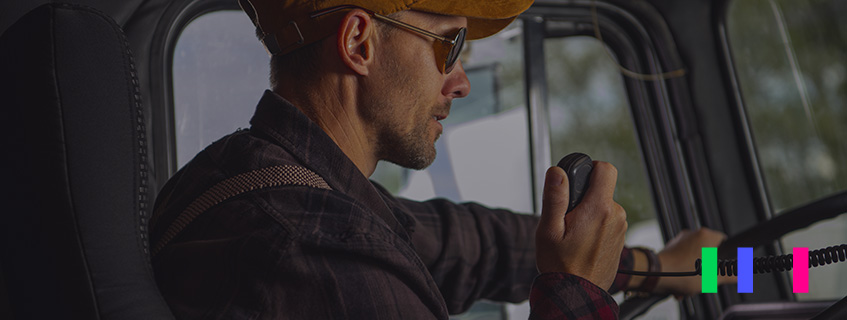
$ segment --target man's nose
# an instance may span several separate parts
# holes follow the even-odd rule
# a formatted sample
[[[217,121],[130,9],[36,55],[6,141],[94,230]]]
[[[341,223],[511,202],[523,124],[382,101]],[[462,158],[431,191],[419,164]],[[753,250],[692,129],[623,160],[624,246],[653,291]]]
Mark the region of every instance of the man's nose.
[[[453,69],[447,76],[442,92],[445,96],[449,96],[451,99],[456,98],[462,98],[468,95],[470,91],[470,84],[468,78],[462,65],[461,60],[457,60]]]

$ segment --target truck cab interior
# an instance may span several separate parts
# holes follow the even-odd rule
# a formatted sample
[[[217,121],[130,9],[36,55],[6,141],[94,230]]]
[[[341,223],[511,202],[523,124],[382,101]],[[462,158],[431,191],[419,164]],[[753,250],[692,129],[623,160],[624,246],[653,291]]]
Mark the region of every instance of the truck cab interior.
[[[544,170],[570,152],[582,152],[615,165],[620,173],[615,198],[628,212],[627,245],[657,248],[683,230],[704,227],[722,231],[730,237],[718,248],[721,258],[734,258],[736,247],[753,247],[755,257],[789,254],[794,247],[820,249],[847,243],[847,114],[847,20],[841,19],[847,2],[836,0],[539,0],[507,28],[492,37],[469,43],[460,57],[473,87],[468,97],[455,101],[436,147],[439,157],[427,170],[413,171],[382,162],[372,178],[399,196],[422,200],[434,197],[476,202],[530,214],[539,212]],[[253,108],[268,84],[268,57],[237,0],[96,0],[36,1],[13,0],[0,3],[0,97],[6,177],[0,234],[0,319],[165,319],[174,318],[157,289],[150,266],[146,226],[157,193],[167,179],[209,143],[248,124]],[[720,285],[718,292],[677,299],[668,296],[618,297],[623,319],[844,319],[847,315],[847,266],[844,247],[809,272],[809,292],[793,293],[791,271],[755,274],[753,293],[738,293],[735,285]],[[529,305],[481,302],[454,319],[525,319]]]

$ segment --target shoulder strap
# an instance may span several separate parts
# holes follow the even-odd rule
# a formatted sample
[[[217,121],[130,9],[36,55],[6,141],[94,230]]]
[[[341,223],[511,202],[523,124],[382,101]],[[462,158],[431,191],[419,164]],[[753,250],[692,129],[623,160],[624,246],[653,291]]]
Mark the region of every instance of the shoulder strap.
[[[292,165],[283,165],[259,169],[237,175],[220,182],[207,190],[188,205],[167,228],[163,235],[153,247],[152,252],[153,257],[166,245],[172,240],[187,226],[201,214],[210,208],[232,197],[255,190],[285,185],[299,185],[328,190],[333,190],[320,176],[305,167]]]

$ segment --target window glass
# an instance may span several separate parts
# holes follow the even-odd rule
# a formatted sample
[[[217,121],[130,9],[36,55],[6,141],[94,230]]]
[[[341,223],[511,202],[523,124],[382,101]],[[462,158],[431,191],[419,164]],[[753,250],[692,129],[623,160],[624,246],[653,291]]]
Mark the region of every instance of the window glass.
[[[555,164],[564,156],[573,152],[580,152],[590,155],[592,159],[605,161],[615,165],[618,171],[615,199],[626,210],[628,223],[627,246],[643,246],[659,250],[664,246],[651,193],[634,126],[621,74],[604,45],[594,37],[547,38],[544,43],[548,88],[548,108],[551,136],[551,162]],[[679,317],[678,304],[671,298],[651,308],[645,318],[658,317],[665,319]],[[615,296],[619,302],[623,299],[620,294]]]
[[[782,0],[776,1],[746,0],[732,2],[727,22],[728,33],[745,106],[753,132],[757,151],[772,205],[778,211],[797,206],[847,188],[847,138],[847,107],[847,61],[844,54],[847,43],[847,20],[843,19],[842,13],[847,11],[847,1]]]
[[[847,189],[847,117],[847,61],[843,52],[847,44],[847,20],[843,19],[843,12],[847,12],[847,2],[834,0],[740,0],[730,3],[726,25],[745,109],[749,120],[770,203],[776,212],[782,212],[837,192]],[[782,239],[785,250],[789,250],[793,247],[808,247],[812,250],[847,242],[847,217],[839,217],[790,234]],[[837,264],[812,269],[809,274],[809,293],[796,295],[802,300],[841,298],[847,285],[847,265]]]
[[[178,39],[173,58],[173,80],[174,112],[178,166],[181,167],[209,144],[239,128],[246,128],[264,89],[269,87],[269,57],[255,35],[255,29],[248,17],[241,11],[229,10],[209,13],[199,17],[187,25]]]
[[[553,163],[558,162],[561,157],[572,152],[584,152],[594,159],[610,162],[618,168],[619,173],[615,200],[627,209],[628,223],[632,224],[656,218],[654,206],[650,192],[632,118],[621,75],[613,62],[607,54],[604,47],[597,39],[589,37],[548,38],[545,42],[545,55],[547,65],[548,97]]]

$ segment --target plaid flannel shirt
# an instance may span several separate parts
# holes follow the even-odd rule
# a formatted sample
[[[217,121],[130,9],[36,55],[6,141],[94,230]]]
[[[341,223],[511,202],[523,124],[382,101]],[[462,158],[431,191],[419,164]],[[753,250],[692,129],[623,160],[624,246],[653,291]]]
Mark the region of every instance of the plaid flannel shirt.
[[[266,91],[251,121],[251,130],[240,130],[208,146],[170,179],[158,196],[151,225],[151,243],[155,243],[183,209],[200,194],[218,182],[244,172],[276,165],[296,165],[306,167],[321,176],[333,190],[291,185],[257,190],[229,199],[204,212],[153,258],[154,272],[162,294],[178,318],[257,319],[447,319],[449,314],[461,313],[478,299],[517,302],[531,298],[533,318],[611,318],[617,315],[617,306],[607,292],[581,278],[563,273],[536,274],[534,236],[537,217],[490,209],[474,203],[457,204],[441,199],[419,202],[396,198],[365,177],[322,130],[295,107],[271,91]],[[622,252],[621,267],[631,269],[632,259],[629,249]],[[626,284],[629,277],[617,276],[612,292]]]

